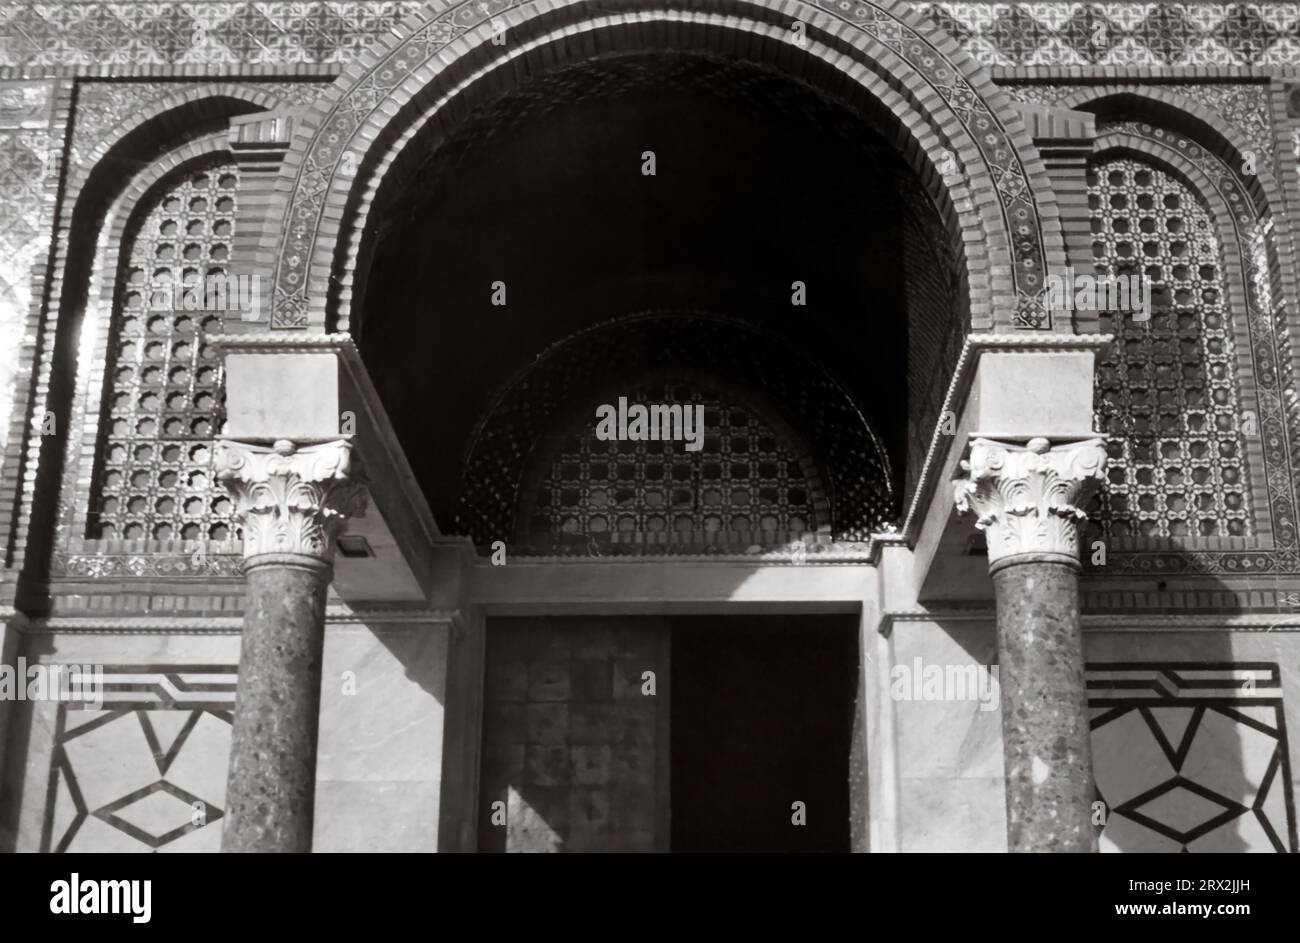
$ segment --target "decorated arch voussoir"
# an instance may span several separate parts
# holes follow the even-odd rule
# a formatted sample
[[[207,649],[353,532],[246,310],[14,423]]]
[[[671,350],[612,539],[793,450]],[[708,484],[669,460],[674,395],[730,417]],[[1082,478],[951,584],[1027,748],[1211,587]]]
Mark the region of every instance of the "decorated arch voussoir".
[[[1281,190],[1273,173],[1262,162],[1248,173],[1243,173],[1242,168],[1256,163],[1246,159],[1255,149],[1246,136],[1232,121],[1231,117],[1214,112],[1204,105],[1169,88],[1123,84],[1091,87],[1074,91],[1060,102],[1060,106],[1074,110],[1094,108],[1104,112],[1107,103],[1124,97],[1167,108],[1172,119],[1167,123],[1169,131],[1185,134],[1186,141],[1194,141],[1215,155],[1241,179],[1249,196],[1261,210],[1281,206]]]
[[[586,0],[468,0],[432,5],[354,63],[302,121],[277,186],[284,216],[263,238],[263,249],[273,263],[272,327],[325,329],[330,284],[347,227],[354,227],[358,201],[377,187],[367,179],[381,160],[375,146],[414,119],[424,102],[408,107],[433,81],[461,71],[465,79],[484,76],[498,65],[522,63],[510,45],[491,42],[500,30],[515,30],[523,42],[554,31],[565,39],[545,53],[563,59],[590,52],[597,30],[623,26],[635,44],[660,21],[678,38],[701,24],[724,30],[749,30],[750,52],[798,74],[810,45],[820,44],[823,61],[834,63],[847,82],[853,78],[841,58],[878,80],[870,91],[913,138],[930,142],[911,156],[927,187],[953,203],[964,235],[967,277],[972,287],[988,284],[987,293],[972,293],[972,322],[1032,328],[1050,327],[1042,297],[1046,264],[1063,247],[1056,226],[1044,231],[1041,215],[1056,217],[1045,172],[1016,113],[985,72],[954,40],[909,5],[891,0],[724,0],[708,13],[669,0],[625,6],[620,14]],[[978,244],[988,252],[985,261],[972,249]]]
[[[233,104],[242,102],[254,109],[269,111],[279,107],[284,103],[271,92],[230,82],[207,82],[187,90],[161,96],[113,126],[96,146],[83,155],[68,177],[67,195],[73,202],[85,187],[90,177],[110,153],[119,148],[133,135],[153,129],[164,135],[168,127],[183,128],[190,122],[229,112],[230,108],[222,106],[222,102]]]
[[[274,109],[284,103],[275,93],[233,82],[200,82],[182,92],[160,95],[105,132],[96,146],[70,155],[48,262],[31,300],[28,316],[29,332],[39,337],[34,355],[36,363],[68,364],[75,362],[76,351],[66,349],[59,323],[81,316],[70,299],[76,298],[83,278],[93,277],[94,269],[80,267],[77,254],[83,250],[92,259],[99,224],[115,199],[154,163],[158,146],[172,146],[185,139],[195,123],[250,111]],[[40,425],[30,418],[42,416],[53,402],[47,382],[40,381],[41,371],[32,371],[30,380],[15,389],[12,434],[7,451],[10,462],[24,461],[31,471],[24,477],[12,517],[0,522],[0,544],[16,547],[11,561],[20,568],[47,493],[38,490],[37,479],[56,453],[55,437],[40,435]]]

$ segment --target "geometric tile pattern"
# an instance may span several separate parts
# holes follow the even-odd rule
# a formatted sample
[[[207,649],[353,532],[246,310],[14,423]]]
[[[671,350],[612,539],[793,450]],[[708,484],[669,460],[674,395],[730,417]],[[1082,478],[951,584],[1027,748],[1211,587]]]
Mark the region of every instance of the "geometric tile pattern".
[[[829,505],[802,468],[799,447],[784,440],[756,413],[721,390],[701,388],[698,384],[665,379],[622,391],[630,404],[677,404],[689,411],[702,404],[701,450],[692,452],[676,441],[600,441],[587,409],[572,429],[559,430],[557,449],[537,455],[541,484],[523,495],[534,500],[533,509],[520,508],[519,520],[528,526],[528,551],[546,553],[691,553],[778,546],[817,529],[819,512],[829,530]]]
[[[921,13],[939,23],[976,59],[987,66],[1134,66],[1285,65],[1300,62],[1300,5],[1291,3],[1013,3],[962,2],[917,5]]]
[[[1247,499],[1234,347],[1223,282],[1221,253],[1210,216],[1186,185],[1158,167],[1126,157],[1108,157],[1090,166],[1088,196],[1092,219],[1094,267],[1098,275],[1146,279],[1151,303],[1150,319],[1142,322],[1125,312],[1103,312],[1101,330],[1115,335],[1116,343],[1097,365],[1097,428],[1109,433],[1108,486],[1100,496],[1102,530],[1108,536],[1243,536],[1253,531]]]
[[[1115,553],[1103,567],[1091,567],[1090,575],[1122,579],[1135,573],[1240,575],[1300,573],[1300,529],[1296,513],[1300,503],[1300,479],[1296,479],[1294,459],[1300,444],[1300,411],[1287,407],[1295,398],[1286,304],[1269,257],[1283,248],[1273,245],[1271,213],[1257,206],[1240,171],[1188,137],[1139,120],[1104,120],[1099,122],[1098,136],[1116,134],[1137,140],[1158,155],[1167,151],[1196,166],[1229,210],[1215,221],[1221,234],[1224,223],[1231,224],[1236,241],[1236,256],[1245,261],[1245,271],[1223,271],[1223,285],[1245,300],[1235,305],[1223,327],[1232,332],[1238,354],[1247,354],[1248,366],[1235,377],[1240,389],[1253,388],[1252,417],[1238,416],[1235,423],[1262,461],[1245,465],[1253,480],[1249,498],[1257,508],[1267,510],[1253,519],[1267,519],[1271,527],[1272,549],[1157,549]],[[1215,338],[1205,336],[1206,353],[1214,354]],[[1219,330],[1208,310],[1206,328],[1211,332]],[[1216,422],[1228,421],[1215,401]],[[1189,238],[1189,257],[1195,247]],[[1211,371],[1224,367],[1208,364]],[[1239,359],[1233,369],[1241,370]]]
[[[76,703],[59,703],[41,847],[44,852],[219,851],[220,829],[210,827],[224,816],[227,765],[237,677],[237,665],[139,666],[104,666],[104,694],[102,710],[80,709]]]
[[[46,179],[54,171],[51,157],[54,135],[49,126],[51,87],[47,82],[0,83],[0,208],[0,327],[0,451],[4,450],[9,430],[11,395],[24,321],[31,301],[31,269],[46,244],[42,236],[47,205],[45,190]]]
[[[1275,174],[1273,152],[1276,148],[1268,79],[1262,78],[1255,83],[1158,83],[1148,79],[1119,83],[1139,94],[1158,91],[1203,107],[1212,114],[1215,128],[1226,137],[1240,141],[1240,150],[1252,152],[1259,173]],[[1054,104],[1082,93],[1085,97],[1094,97],[1099,86],[1079,84],[1006,84],[1001,86],[1014,98],[1020,101]]]
[[[1300,852],[1278,665],[1274,663],[1088,663],[1086,676],[1091,716],[1093,760],[1099,799],[1106,804],[1106,819],[1101,838],[1102,852]]]
[[[817,510],[815,524],[829,528],[832,542],[864,542],[896,518],[897,502],[887,452],[849,394],[820,367],[774,337],[726,319],[656,314],[634,315],[599,324],[557,343],[512,381],[480,419],[464,460],[455,521],[456,532],[468,534],[484,554],[492,542],[521,534],[519,493],[529,474],[530,459],[576,403],[584,403],[592,390],[614,388],[638,376],[699,370],[715,371],[731,385],[784,408],[786,422],[800,431],[819,464],[815,471],[821,486],[808,492],[816,503],[819,491],[827,496],[828,513]],[[692,488],[700,487],[696,501],[705,499],[702,463],[699,478],[692,478]],[[691,465],[703,453],[681,453]],[[815,475],[811,462],[803,473],[806,481]],[[586,420],[594,426],[594,414],[587,412]]]
[[[212,438],[223,424],[222,372],[215,351],[203,339],[224,329],[223,309],[194,310],[181,291],[203,292],[207,279],[225,279],[234,225],[237,177],[233,163],[192,170],[152,198],[136,229],[123,240],[124,265],[118,287],[114,333],[110,340],[105,425],[99,449],[101,463],[91,507],[90,535],[102,538],[223,541],[231,537],[233,508],[230,498],[212,485]]]
[[[0,2],[0,66],[157,65],[284,65],[351,62],[405,17],[427,6],[418,0],[334,0],[330,2],[214,0],[176,0],[142,3],[132,0],[47,0],[47,2]],[[990,66],[1033,65],[1284,65],[1300,63],[1300,11],[1295,3],[1021,3],[947,2],[916,5],[922,14],[937,22],[980,62]]]
[[[373,2],[245,2],[234,0],[142,3],[131,0],[100,2],[96,0],[54,0],[50,2],[0,4],[0,65],[17,66],[131,65],[192,65],[348,63],[405,17],[425,6],[416,0]]]

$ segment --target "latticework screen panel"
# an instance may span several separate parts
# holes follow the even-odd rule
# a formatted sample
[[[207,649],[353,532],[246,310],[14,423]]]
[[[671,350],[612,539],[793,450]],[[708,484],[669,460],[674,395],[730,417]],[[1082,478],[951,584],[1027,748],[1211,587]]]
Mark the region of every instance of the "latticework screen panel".
[[[208,279],[225,279],[235,221],[236,170],[233,164],[222,164],[191,171],[151,198],[125,242],[116,301],[96,486],[91,502],[89,537],[134,539],[226,540],[233,535],[230,499],[212,489],[212,440],[222,426],[224,397],[220,357],[203,339],[224,329],[225,311],[204,309],[185,297],[185,289],[201,289]]]
[[[776,437],[793,449],[796,438],[816,456],[805,463],[805,475],[817,480],[823,505],[813,501],[818,547],[867,541],[872,533],[888,528],[899,512],[887,454],[855,402],[818,363],[778,338],[731,319],[690,314],[656,313],[625,317],[584,331],[556,345],[508,385],[484,415],[465,459],[452,530],[469,535],[484,554],[497,540],[516,540],[516,552],[584,554],[604,551],[577,538],[562,540],[563,548],[532,546],[532,509],[537,497],[536,467],[558,448],[544,439],[595,427],[594,401],[578,420],[566,419],[566,411],[603,389],[626,395],[641,377],[691,379],[701,396],[711,387],[722,405],[751,404],[745,413],[777,430],[797,430]],[[706,532],[702,517],[698,526],[705,542],[697,552],[731,551],[736,546],[724,528]],[[767,548],[759,517],[750,517],[759,539],[738,549]],[[691,552],[684,549],[665,551],[662,544],[645,546],[646,552]],[[793,528],[778,516],[777,531]],[[609,531],[612,546],[619,531]]]
[[[628,393],[629,403],[703,406],[704,430],[702,449],[688,452],[683,441],[605,441],[596,437],[595,406],[553,441],[535,489],[525,493],[520,518],[528,524],[527,547],[533,552],[576,553],[744,551],[756,547],[768,549],[804,539],[827,520],[829,508],[806,454],[752,409],[716,387],[666,379]]]
[[[1226,300],[1223,259],[1213,220],[1204,206],[1184,183],[1163,169],[1128,157],[1112,157],[1093,164],[1088,177],[1096,274],[1144,277],[1151,283],[1151,320],[1136,320],[1130,312],[1103,313],[1102,331],[1115,334],[1116,342],[1097,370],[1097,427],[1110,435],[1109,486],[1101,497],[1100,523],[1107,536],[1164,538],[1245,536],[1253,533],[1244,460],[1243,427],[1231,319]]]

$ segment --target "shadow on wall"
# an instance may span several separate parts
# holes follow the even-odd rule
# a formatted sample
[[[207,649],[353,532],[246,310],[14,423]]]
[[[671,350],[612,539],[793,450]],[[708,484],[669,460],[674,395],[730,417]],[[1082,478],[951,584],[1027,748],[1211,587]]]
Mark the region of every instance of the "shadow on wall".
[[[1094,816],[1102,852],[1297,852],[1296,826],[1279,662],[1236,657],[1228,632],[1166,633],[1138,630],[1113,633],[1101,629],[1085,632],[1086,671],[1097,794]],[[899,712],[900,765],[903,777],[965,777],[964,802],[975,801],[974,794],[991,782],[1001,790],[1001,746],[995,727],[974,707],[954,718],[952,705],[928,706]],[[944,634],[961,645],[969,668],[997,660],[993,632],[953,624]],[[909,666],[914,657],[901,629],[896,637],[896,665]],[[930,642],[928,660],[962,662],[961,656],[939,657]]]
[[[1229,631],[1108,630],[1100,627],[1084,633],[1095,770],[1099,797],[1105,804],[1105,826],[1101,836],[1102,851],[1145,852],[1299,852],[1284,707],[1280,659],[1245,657]],[[1281,633],[1249,639],[1246,654],[1283,655],[1295,636]],[[1227,588],[1216,581],[1202,588]]]

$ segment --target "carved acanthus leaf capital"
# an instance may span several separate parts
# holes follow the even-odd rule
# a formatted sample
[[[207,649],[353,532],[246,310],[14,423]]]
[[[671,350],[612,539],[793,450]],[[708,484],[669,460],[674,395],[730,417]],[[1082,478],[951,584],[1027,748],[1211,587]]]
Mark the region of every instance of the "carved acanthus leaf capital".
[[[352,474],[351,442],[343,440],[300,446],[289,440],[279,440],[270,446],[227,440],[219,441],[216,446],[216,477],[237,500],[237,517],[243,525],[244,555],[246,560],[263,554],[278,553],[300,554],[332,562],[335,539],[346,518],[363,514],[365,505],[364,489]]]
[[[1104,441],[1098,438],[1052,445],[1046,438],[1036,438],[1023,445],[976,437],[972,442],[969,459],[960,464],[966,475],[954,481],[954,494],[958,513],[976,512],[976,527],[986,532],[990,567],[1009,557],[1022,554],[1058,556],[1079,560],[1079,526],[1088,517],[1083,509],[1104,480],[1106,461]]]

